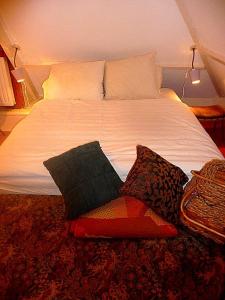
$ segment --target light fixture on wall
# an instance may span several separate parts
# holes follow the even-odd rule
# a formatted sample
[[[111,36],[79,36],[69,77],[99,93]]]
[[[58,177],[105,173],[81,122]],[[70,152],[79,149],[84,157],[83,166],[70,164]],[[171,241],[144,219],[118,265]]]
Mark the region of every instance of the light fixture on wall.
[[[16,63],[16,59],[18,50],[20,50],[20,47],[17,45],[13,45],[13,46],[15,49],[14,57],[13,60],[14,70],[11,71],[11,72],[16,80],[16,81],[20,83],[25,81],[25,75],[24,68],[22,67],[17,67]]]
[[[196,48],[194,45],[191,49],[193,53],[192,56],[192,64],[191,69],[189,73],[191,80],[192,84],[199,84],[200,82],[200,71],[199,69],[195,69],[194,66],[195,52]]]
[[[195,85],[199,84],[200,82],[200,69],[196,69],[194,66],[195,54],[196,48],[197,50],[196,46],[192,46],[191,48],[192,54],[192,59],[191,68],[188,68],[185,73],[185,76],[182,88],[182,97],[180,98],[184,98],[185,86],[187,81],[188,75],[188,73],[192,84]]]
[[[25,105],[26,107],[29,106],[29,102],[28,100],[26,87],[25,78],[25,69],[22,67],[17,67],[16,62],[16,58],[18,50],[20,50],[20,47],[17,45],[13,45],[13,46],[15,49],[14,57],[13,61],[14,67],[15,69],[11,71],[12,74],[18,83],[21,83],[22,87],[23,94],[24,98]]]
[[[25,79],[24,68],[20,67],[19,67],[15,69],[11,71],[11,72],[18,83],[21,83],[25,81]]]

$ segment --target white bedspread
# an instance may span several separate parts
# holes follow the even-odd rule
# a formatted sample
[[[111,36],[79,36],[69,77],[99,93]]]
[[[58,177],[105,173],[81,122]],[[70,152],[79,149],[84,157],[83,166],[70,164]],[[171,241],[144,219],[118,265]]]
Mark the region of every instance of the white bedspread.
[[[23,193],[48,194],[61,194],[42,162],[47,159],[82,144],[96,140],[100,142],[102,148],[121,178],[125,179],[136,157],[136,145],[141,144],[150,148],[158,153],[172,163],[178,166],[189,176],[192,169],[200,169],[204,163],[213,158],[222,158],[222,156],[214,143],[185,104],[179,101],[162,98],[163,99],[135,100],[91,101],[66,100],[43,100],[35,105],[30,115],[18,124],[9,137],[0,148],[0,189]]]

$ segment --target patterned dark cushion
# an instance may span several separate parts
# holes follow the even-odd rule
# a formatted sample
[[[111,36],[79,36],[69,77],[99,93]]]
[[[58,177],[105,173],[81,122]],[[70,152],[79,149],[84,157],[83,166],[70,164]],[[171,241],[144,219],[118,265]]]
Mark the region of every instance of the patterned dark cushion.
[[[174,224],[179,224],[179,208],[180,202],[183,192],[183,186],[188,180],[188,178],[182,170],[169,162],[156,153],[146,147],[138,145],[137,148],[137,158],[127,177],[126,181],[120,190],[120,194],[132,196],[145,201],[155,212],[168,221]]]
[[[98,142],[93,142],[86,144],[70,150],[62,154],[49,159],[44,162],[45,167],[47,168],[64,197],[66,209],[66,214],[68,219],[74,219],[80,215],[85,213],[106,203],[113,199],[117,198],[122,182],[116,172],[103,152]]]

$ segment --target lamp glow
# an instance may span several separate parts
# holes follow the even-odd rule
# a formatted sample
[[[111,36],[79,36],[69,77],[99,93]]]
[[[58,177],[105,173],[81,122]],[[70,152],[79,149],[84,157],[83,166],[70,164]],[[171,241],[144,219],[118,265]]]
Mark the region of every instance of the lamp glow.
[[[199,84],[200,82],[200,80],[196,80],[191,82],[193,83],[191,84]]]
[[[189,73],[192,84],[193,84],[195,85],[200,83],[200,70],[198,69],[192,68]]]
[[[25,81],[25,75],[24,68],[20,67],[16,68],[16,69],[11,71],[12,74],[16,80],[16,81],[20,83]]]

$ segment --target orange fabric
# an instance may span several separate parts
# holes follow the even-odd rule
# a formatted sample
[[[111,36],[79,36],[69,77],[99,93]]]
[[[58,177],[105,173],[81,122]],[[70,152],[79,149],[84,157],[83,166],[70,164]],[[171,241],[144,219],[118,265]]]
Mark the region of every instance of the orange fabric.
[[[125,196],[116,199],[107,204],[84,215],[70,223],[70,231],[77,237],[115,237],[120,238],[145,237],[143,238],[152,237],[152,238],[159,237],[169,237],[177,235],[177,231],[175,227],[158,216],[141,201],[132,197]]]
[[[196,115],[196,117],[204,119],[217,118],[221,118],[225,117],[225,110],[222,106],[218,105],[213,105],[211,106],[197,106],[191,107],[192,112]]]

